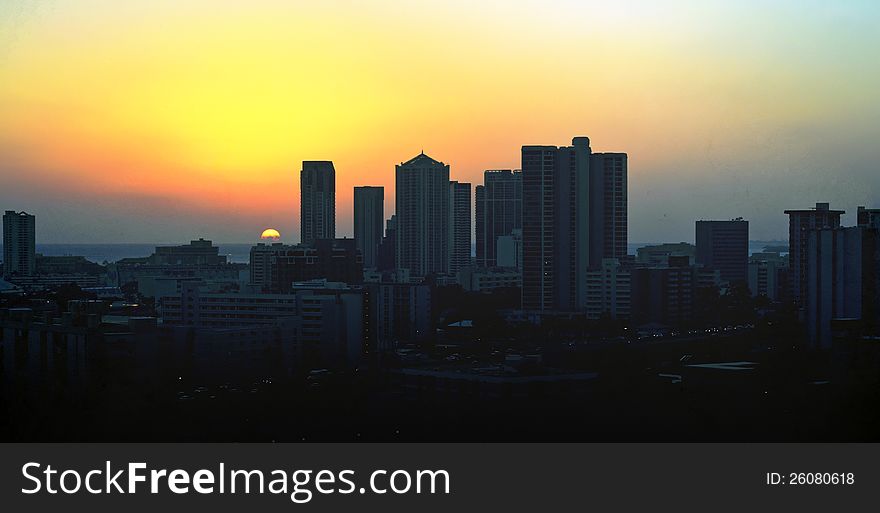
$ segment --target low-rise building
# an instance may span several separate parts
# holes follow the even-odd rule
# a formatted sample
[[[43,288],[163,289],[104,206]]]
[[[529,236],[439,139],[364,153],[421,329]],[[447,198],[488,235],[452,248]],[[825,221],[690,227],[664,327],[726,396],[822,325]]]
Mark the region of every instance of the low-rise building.
[[[603,317],[622,320],[629,319],[631,314],[631,270],[623,267],[618,259],[603,259],[601,268],[589,270],[587,274],[587,304],[586,311],[588,319],[599,319]]]
[[[457,277],[457,283],[462,286],[465,290],[472,292],[488,293],[499,288],[520,288],[522,285],[522,274],[520,270],[516,268],[508,268],[496,267],[490,268],[470,267],[459,270]]]

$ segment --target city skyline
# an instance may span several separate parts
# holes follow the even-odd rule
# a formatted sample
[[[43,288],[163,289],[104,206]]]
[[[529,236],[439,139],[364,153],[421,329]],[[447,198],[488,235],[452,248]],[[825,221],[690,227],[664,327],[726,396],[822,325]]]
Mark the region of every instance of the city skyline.
[[[478,183],[485,169],[517,169],[521,145],[557,144],[574,134],[588,134],[608,150],[630,154],[630,241],[692,241],[692,219],[748,218],[754,239],[783,239],[788,228],[782,210],[820,201],[850,207],[843,223],[854,224],[853,206],[878,204],[880,150],[872,143],[880,134],[874,94],[880,83],[869,49],[880,46],[876,6],[821,5],[809,10],[794,2],[706,5],[701,2],[652,3],[520,2],[505,7],[502,15],[488,6],[386,2],[362,5],[295,6],[282,1],[243,5],[194,2],[185,7],[143,2],[10,2],[0,6],[0,75],[14,78],[0,82],[0,201],[7,209],[32,211],[47,221],[40,229],[42,243],[170,242],[200,235],[227,242],[250,242],[264,227],[278,228],[287,241],[299,240],[298,165],[304,160],[333,160],[338,172],[338,234],[351,236],[353,186],[368,184],[386,187],[386,215],[395,212],[393,165],[422,149],[449,162],[458,181]]]

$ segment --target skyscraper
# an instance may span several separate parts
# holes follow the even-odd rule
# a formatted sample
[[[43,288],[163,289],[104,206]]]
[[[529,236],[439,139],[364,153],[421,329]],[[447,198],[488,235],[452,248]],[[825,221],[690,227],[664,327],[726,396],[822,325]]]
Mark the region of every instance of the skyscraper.
[[[590,253],[589,262],[592,269],[600,268],[604,259],[609,258],[621,259],[627,255],[628,230],[627,157],[625,153],[606,153],[591,153],[589,196],[590,212]]]
[[[377,268],[377,260],[378,250],[383,234],[384,212],[384,187],[363,186],[354,188],[354,238],[357,249],[361,251],[364,268]]]
[[[396,166],[396,219],[397,219],[395,264],[397,268],[408,269],[411,277],[423,277],[433,273],[444,273],[448,271],[449,211],[449,166],[422,153],[408,161]]]
[[[449,253],[447,274],[454,276],[461,269],[470,265],[471,247],[471,184],[453,181],[449,183]]]
[[[36,268],[35,235],[35,216],[26,213],[7,210],[3,217],[3,276],[12,276],[16,275],[25,276],[34,275]]]
[[[738,282],[747,282],[748,274],[748,243],[749,223],[741,218],[728,221],[695,221],[695,237],[696,245],[695,262],[711,269],[716,269],[720,271],[722,279],[731,283]]]
[[[623,258],[626,254],[627,226],[627,157],[625,153],[592,153],[588,137],[574,137],[571,147],[539,146],[522,146],[523,209],[522,214],[523,248],[523,281],[522,308],[528,310],[551,310],[572,311],[586,309],[587,270],[600,268],[604,258]]]
[[[815,208],[800,210],[785,210],[784,212],[790,216],[789,223],[789,263],[792,300],[799,303],[802,301],[806,284],[806,247],[809,234],[812,230],[824,228],[840,228],[840,216],[846,212],[842,210],[830,210],[829,203],[816,203]]]
[[[497,263],[497,245],[499,237],[510,236],[514,230],[520,230],[522,226],[522,171],[500,170],[486,170],[484,174],[484,184],[475,187],[476,265],[482,267],[496,267]]]
[[[301,173],[301,239],[303,244],[313,245],[316,239],[335,239],[335,170],[332,161],[304,161]]]

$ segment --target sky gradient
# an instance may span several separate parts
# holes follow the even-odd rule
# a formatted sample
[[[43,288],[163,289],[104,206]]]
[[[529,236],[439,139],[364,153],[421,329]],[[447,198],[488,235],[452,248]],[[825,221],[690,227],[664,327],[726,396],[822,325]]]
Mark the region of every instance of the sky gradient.
[[[574,135],[590,136],[593,150],[628,152],[630,242],[693,241],[695,219],[726,219],[741,216],[751,221],[751,239],[786,238],[786,208],[806,208],[821,200],[848,211],[844,222],[852,224],[856,205],[880,206],[880,3],[865,1],[689,2],[475,1],[364,2],[226,1],[5,0],[0,3],[0,209],[26,210],[37,215],[38,243],[179,242],[202,236],[224,242],[254,242],[265,227],[277,228],[286,242],[299,241],[299,172],[302,160],[333,160],[337,171],[337,236],[351,235],[352,186],[385,185],[386,218],[394,211],[394,165],[423,151],[451,165],[451,179],[481,183],[484,169],[518,168],[522,144],[568,144]]]

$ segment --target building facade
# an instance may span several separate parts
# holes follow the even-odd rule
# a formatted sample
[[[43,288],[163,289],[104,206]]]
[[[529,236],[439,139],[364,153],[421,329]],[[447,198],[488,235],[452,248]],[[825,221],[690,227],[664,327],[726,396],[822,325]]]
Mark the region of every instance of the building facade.
[[[16,276],[30,276],[36,273],[35,223],[35,216],[25,212],[5,211],[3,218],[3,276],[9,277]]]
[[[746,283],[748,276],[748,255],[749,223],[741,218],[728,221],[695,221],[695,239],[696,243],[695,260],[697,264],[720,271],[722,280],[732,283]]]
[[[251,248],[250,259],[250,283],[256,291],[268,293],[288,293],[295,282],[323,279],[350,284],[360,284],[363,280],[363,265],[361,257],[353,239],[336,239],[332,240],[320,239],[310,246],[304,245],[287,245],[276,243],[271,245],[259,244]]]
[[[791,299],[797,303],[802,305],[806,284],[806,276],[807,256],[806,247],[810,232],[816,229],[831,228],[840,228],[840,216],[846,212],[842,210],[831,210],[828,203],[816,203],[815,209],[785,210],[784,212],[789,215],[789,264],[791,295]]]
[[[520,288],[522,284],[522,276],[520,271],[514,268],[490,267],[478,267],[474,266],[460,270],[457,277],[459,285],[465,290],[471,292],[489,293],[496,289],[503,288]]]
[[[518,170],[486,170],[484,174],[484,184],[475,187],[475,237],[476,265],[480,267],[494,267],[500,265],[497,260],[497,242],[499,237],[508,236],[515,230],[522,230],[522,172]]]
[[[225,255],[220,255],[218,246],[213,245],[212,241],[201,238],[197,240],[192,240],[188,245],[170,246],[157,246],[153,254],[150,258],[150,263],[156,265],[216,265],[228,263]]]
[[[763,296],[773,301],[783,301],[787,299],[790,287],[788,281],[788,258],[776,252],[755,253],[749,257],[748,272],[748,286],[753,297]]]
[[[396,166],[395,173],[396,216],[395,267],[409,270],[411,276],[421,278],[429,275],[446,273],[448,269],[449,251],[449,166],[422,153],[412,159]]]
[[[384,187],[377,187],[363,186],[354,188],[354,210],[353,214],[354,238],[357,249],[361,252],[364,268],[376,268],[378,264],[378,251],[383,237],[384,209]]]
[[[684,242],[678,243],[666,243],[641,247],[636,250],[636,263],[654,266],[663,266],[668,265],[668,260],[670,256],[687,256],[690,263],[694,263],[696,250],[695,245]]]
[[[880,209],[869,209],[862,206],[857,207],[857,225],[860,226],[880,229]]]
[[[400,342],[419,342],[430,338],[433,334],[434,329],[432,305],[432,288],[426,284],[414,284],[389,281],[381,281],[364,285],[368,293],[371,312],[370,316],[375,340],[375,351],[382,352],[394,349]]]
[[[587,306],[586,310],[587,318],[595,320],[604,317],[617,320],[629,320],[631,313],[631,271],[622,267],[619,259],[604,259],[600,268],[587,271]]]
[[[495,257],[497,266],[502,267],[515,268],[522,272],[523,248],[522,229],[513,229],[511,234],[497,237]]]
[[[396,269],[396,247],[397,219],[396,215],[392,215],[386,222],[385,234],[382,239],[378,248],[377,263],[377,269],[381,271],[388,271]]]
[[[876,327],[880,305],[880,250],[878,230],[862,226],[842,228],[825,228],[813,230],[807,233],[805,286],[803,290],[806,323],[809,340],[814,347],[827,348],[831,346],[832,336],[832,321],[837,320],[859,321],[867,328],[873,331]]]
[[[579,311],[586,307],[586,271],[591,268],[599,268],[604,258],[622,258],[626,257],[627,223],[627,159],[624,153],[592,153],[589,138],[575,136],[570,147],[540,146],[522,146],[523,215],[523,280],[522,309],[529,310]]]
[[[163,323],[170,326],[185,326],[201,329],[232,329],[254,327],[275,326],[289,333],[309,361],[338,366],[355,366],[362,355],[365,342],[365,326],[367,322],[363,290],[350,288],[344,284],[321,281],[298,283],[287,294],[268,294],[218,293],[205,291],[199,284],[186,284],[178,294],[161,297]]]
[[[454,181],[450,181],[449,186],[449,237],[448,248],[449,252],[447,274],[453,276],[461,269],[470,265],[471,259],[471,232],[472,228],[471,219],[471,184]]]
[[[301,195],[301,240],[303,244],[312,245],[317,239],[335,239],[335,169],[331,161],[303,161],[300,177]]]

